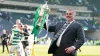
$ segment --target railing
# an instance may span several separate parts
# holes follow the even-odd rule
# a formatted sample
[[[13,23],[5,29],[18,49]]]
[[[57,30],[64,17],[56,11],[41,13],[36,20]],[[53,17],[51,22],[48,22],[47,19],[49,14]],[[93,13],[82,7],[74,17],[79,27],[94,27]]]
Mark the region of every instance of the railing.
[[[14,1],[5,0],[7,1],[2,1],[4,2],[0,1],[0,4],[13,5],[22,6],[26,6],[37,7],[43,4],[44,3],[36,3],[24,2],[16,1],[16,2],[13,0]],[[77,10],[87,10],[87,8],[85,7],[72,6],[60,5],[48,4],[50,8],[54,8],[63,9],[61,8],[65,9],[70,8]]]
[[[28,14],[32,13],[35,13],[35,11],[32,11],[22,10],[10,9],[5,9],[1,8],[0,11],[12,12],[21,13],[30,13]]]

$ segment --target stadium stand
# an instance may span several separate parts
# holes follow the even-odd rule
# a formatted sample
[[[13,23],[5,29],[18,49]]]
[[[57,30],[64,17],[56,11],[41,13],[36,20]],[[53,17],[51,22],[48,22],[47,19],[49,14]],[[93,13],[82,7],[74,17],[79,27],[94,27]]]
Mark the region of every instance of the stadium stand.
[[[49,0],[48,3],[49,4],[54,4],[63,5],[67,5],[76,6],[78,2],[79,4],[79,1],[77,0],[53,0],[55,1],[51,0],[53,1]],[[35,0],[7,0],[10,1],[16,1],[25,2],[38,3],[42,3],[40,4],[46,3],[44,2],[48,0],[39,0],[41,1]]]

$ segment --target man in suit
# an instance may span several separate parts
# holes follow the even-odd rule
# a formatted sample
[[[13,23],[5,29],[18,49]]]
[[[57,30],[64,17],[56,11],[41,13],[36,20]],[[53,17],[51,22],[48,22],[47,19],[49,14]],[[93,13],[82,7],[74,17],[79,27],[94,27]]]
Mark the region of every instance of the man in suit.
[[[48,52],[49,54],[53,54],[53,56],[76,56],[76,53],[77,49],[78,49],[83,45],[85,36],[84,31],[81,25],[74,20],[76,14],[75,11],[71,10],[73,9],[68,9],[66,12],[66,21],[64,22],[59,22],[55,25],[51,26],[49,26],[49,30],[47,31],[54,32],[54,38],[53,38],[50,46]]]

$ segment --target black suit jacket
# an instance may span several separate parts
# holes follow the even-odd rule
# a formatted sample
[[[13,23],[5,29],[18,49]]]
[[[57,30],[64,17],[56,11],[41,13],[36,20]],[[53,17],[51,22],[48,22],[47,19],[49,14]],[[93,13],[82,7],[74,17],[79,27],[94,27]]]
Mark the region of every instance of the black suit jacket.
[[[57,47],[56,43],[58,39],[58,38],[53,37],[55,38],[52,40],[52,41],[48,51],[49,54],[52,53],[54,54],[57,53],[59,54],[54,56],[66,56],[67,54],[65,52],[65,48],[72,46],[75,46],[76,49],[75,50],[79,49],[82,45],[83,45],[85,36],[84,33],[83,29],[81,25],[75,21],[73,22],[72,22],[70,26],[67,28],[65,32],[62,36],[61,43],[60,41],[60,45],[61,46]],[[58,22],[60,23],[55,24],[57,25],[49,26],[49,30],[50,32],[54,32],[54,35],[59,31],[64,24],[66,22]],[[74,52],[70,54],[70,56],[73,55],[75,55],[76,50],[75,52],[74,50]]]
[[[6,34],[2,34],[1,37],[2,43],[5,44],[7,43],[8,35]]]

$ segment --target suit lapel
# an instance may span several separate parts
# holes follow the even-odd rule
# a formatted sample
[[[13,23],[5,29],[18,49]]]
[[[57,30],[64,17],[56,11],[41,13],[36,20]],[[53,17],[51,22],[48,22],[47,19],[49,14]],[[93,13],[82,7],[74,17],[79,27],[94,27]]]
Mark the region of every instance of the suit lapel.
[[[75,20],[71,23],[70,24],[66,30],[65,32],[69,30],[68,29],[72,28],[71,27],[72,25],[73,27],[73,25],[76,21]]]

